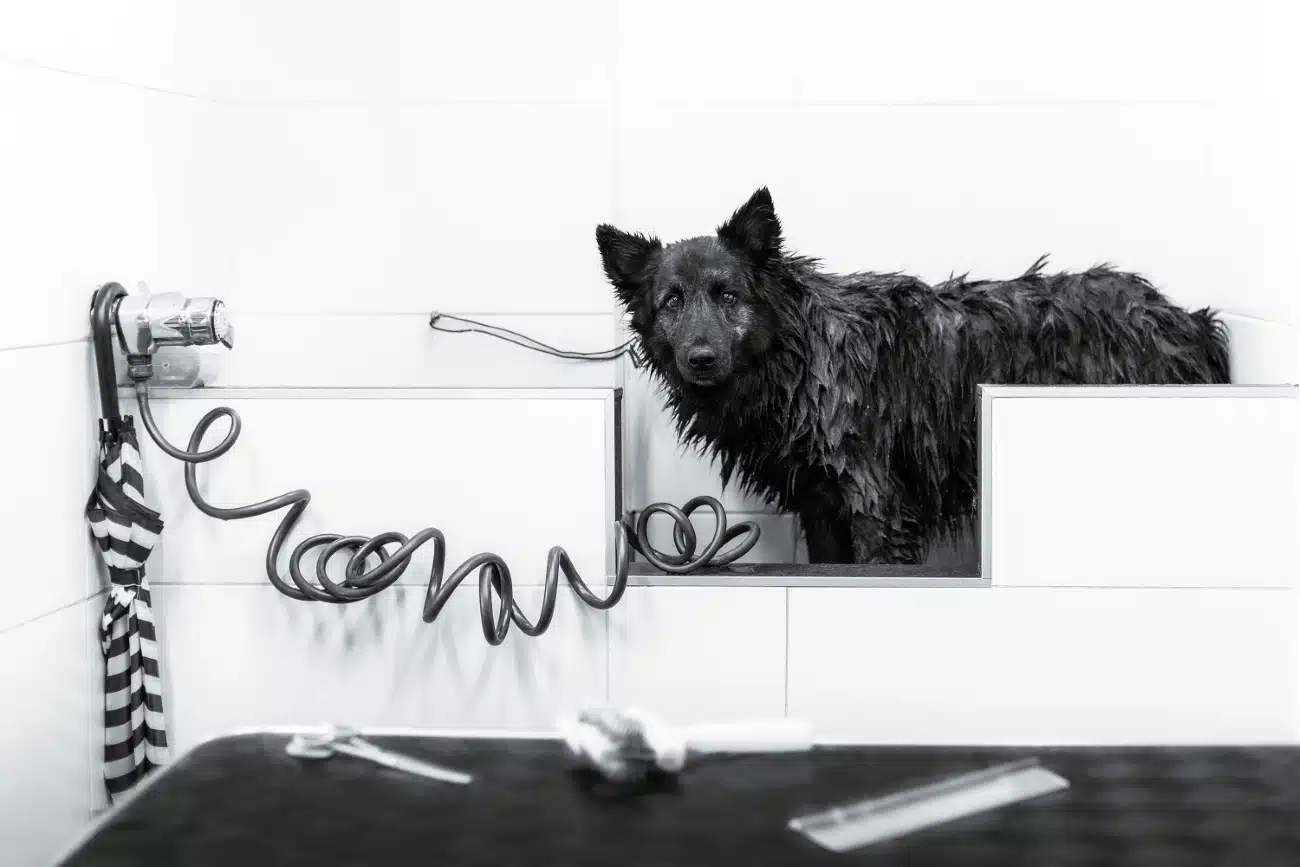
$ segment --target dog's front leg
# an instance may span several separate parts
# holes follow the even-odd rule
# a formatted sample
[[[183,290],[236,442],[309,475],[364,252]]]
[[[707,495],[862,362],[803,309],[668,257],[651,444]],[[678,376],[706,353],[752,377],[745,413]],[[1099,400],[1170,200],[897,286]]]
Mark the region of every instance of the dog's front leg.
[[[800,523],[804,532],[810,564],[849,564],[853,562],[853,548],[850,522],[846,518],[826,514],[819,510],[806,509],[799,512]]]
[[[923,563],[926,553],[925,541],[916,524],[899,511],[877,515],[858,514],[852,518],[852,537],[853,561],[857,564],[879,563],[884,564],[917,565]]]

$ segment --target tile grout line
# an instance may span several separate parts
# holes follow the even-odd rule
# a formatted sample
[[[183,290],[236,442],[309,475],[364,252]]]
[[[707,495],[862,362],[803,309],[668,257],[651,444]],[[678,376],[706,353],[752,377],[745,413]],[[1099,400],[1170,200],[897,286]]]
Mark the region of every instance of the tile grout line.
[[[89,336],[83,336],[83,337],[28,344],[19,344],[0,346],[0,353],[6,352],[61,347],[66,346],[70,346],[83,343],[89,343]]]
[[[834,109],[841,108],[984,109],[1111,108],[1214,108],[1220,104],[1216,99],[1181,99],[1165,98],[1143,99],[1103,98],[1091,99],[1069,98],[1047,99],[1023,99],[948,100],[938,99],[934,100],[846,99],[800,98],[796,95],[794,102],[797,107]],[[777,100],[766,103],[776,105]]]
[[[791,604],[790,587],[785,587],[784,592],[784,599],[785,603],[784,610],[784,678],[783,692],[784,702],[783,715],[789,718],[790,704],[790,622]]]
[[[81,605],[103,595],[106,591],[102,589],[93,593],[58,606],[57,607],[15,623],[0,630],[0,635],[10,633],[31,625],[50,617],[66,611],[71,608]]]
[[[7,64],[221,106],[236,107],[287,107],[302,108],[323,107],[418,106],[607,107],[619,101],[616,58],[611,57],[611,81],[613,89],[609,99],[552,99],[424,97],[307,98],[297,97],[264,99],[200,94],[183,90],[174,90],[127,79],[44,64],[28,59],[4,55],[0,61]],[[1165,98],[1143,99],[1108,98],[1090,99],[1004,99],[992,100],[820,99],[800,96],[797,80],[788,99],[750,100],[688,99],[684,98],[648,100],[651,105],[671,107],[735,107],[790,106],[812,108],[999,108],[1181,107],[1213,108],[1221,103],[1216,99],[1185,99]],[[610,19],[612,35],[617,35],[617,14],[615,6]]]
[[[619,3],[610,3],[609,8],[609,44],[611,48],[609,56],[610,114],[611,176],[610,197],[611,212],[609,220],[620,224],[624,217],[621,210],[623,205],[621,160],[623,143],[622,126],[623,98],[618,51],[616,49],[621,20]],[[616,331],[622,318],[615,312]]]
[[[602,612],[605,629],[605,666],[604,685],[605,689],[604,700],[607,705],[612,702],[612,667],[611,663],[612,657],[612,612],[607,610]]]
[[[98,631],[105,603],[95,601],[107,597],[109,590],[103,583],[99,570],[100,552],[85,529],[83,512],[79,517],[83,532],[82,557],[83,586],[90,595],[85,603],[93,608],[86,611],[80,624],[83,640],[84,666],[92,694],[87,707],[87,783],[85,808],[87,817],[95,817],[104,807],[107,800],[104,785],[104,690],[105,658]],[[86,400],[82,407],[81,427],[89,433],[95,430],[100,416],[96,395],[98,380],[92,360],[84,383]],[[99,446],[92,435],[82,449],[83,475],[88,488],[93,488],[99,457]]]
[[[747,575],[736,575],[731,582],[691,583],[691,576],[663,576],[663,581],[647,581],[658,576],[630,576],[629,588],[667,587],[686,588],[785,589],[818,589],[866,591],[925,590],[957,590],[1051,592],[1064,591],[1125,592],[1163,592],[1266,593],[1293,592],[1287,585],[1251,585],[1245,586],[1195,585],[1015,584],[966,584],[954,582],[979,582],[983,580],[973,576],[896,578],[866,575],[842,577],[846,580],[874,581],[879,583],[837,584],[819,583],[820,576],[796,575],[774,577],[771,583],[760,583]],[[188,581],[151,581],[151,587],[259,588],[275,590],[266,580],[240,582]],[[29,624],[64,609],[104,594],[104,589],[91,595],[1,630],[0,634]],[[390,586],[414,592],[427,592],[426,582],[398,582]],[[515,583],[520,588],[544,588],[544,583]],[[477,585],[457,588],[456,592],[477,592]],[[785,583],[775,583],[775,578]]]
[[[86,793],[87,799],[86,805],[87,815],[94,817],[104,806],[103,748],[104,740],[104,696],[103,692],[105,659],[94,629],[89,627],[83,634],[87,668],[90,674],[90,679],[98,688],[93,694],[87,719],[89,726],[88,739],[88,761],[91,772],[88,776],[89,786]],[[88,602],[106,594],[108,590],[100,589]]]
[[[435,311],[448,316],[491,318],[617,318],[618,314],[612,310],[585,310],[567,311],[561,310],[531,311],[499,310],[479,311],[430,308],[426,310],[323,310],[306,311],[300,310],[246,310],[240,315],[247,318],[262,317],[299,317],[340,318],[367,317],[428,317]]]
[[[26,59],[9,56],[0,56],[0,62],[14,66],[106,84],[124,87],[151,93],[211,104],[220,104],[220,100],[182,91],[178,91],[111,76],[74,70],[45,64]]]
[[[1232,319],[1254,324],[1291,330],[1300,329],[1300,325],[1282,320],[1270,319],[1237,312],[1225,308],[1219,311],[1219,315],[1227,319]]]
[[[272,98],[238,97],[195,97],[223,107],[238,108],[287,108],[291,109],[370,108],[400,109],[477,107],[492,108],[586,108],[598,109],[609,108],[610,102],[606,99],[557,99],[535,98],[430,96],[426,97],[390,97],[294,97]]]

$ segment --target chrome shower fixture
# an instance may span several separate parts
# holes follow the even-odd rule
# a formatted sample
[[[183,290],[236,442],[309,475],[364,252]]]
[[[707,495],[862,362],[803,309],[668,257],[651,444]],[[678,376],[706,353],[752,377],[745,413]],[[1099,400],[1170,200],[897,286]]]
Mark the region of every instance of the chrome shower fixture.
[[[116,314],[116,331],[123,352],[128,356],[149,356],[162,346],[200,346],[218,344],[233,348],[233,332],[224,302],[213,297],[188,297],[178,292],[153,294],[141,283],[140,292],[126,295],[118,302]]]

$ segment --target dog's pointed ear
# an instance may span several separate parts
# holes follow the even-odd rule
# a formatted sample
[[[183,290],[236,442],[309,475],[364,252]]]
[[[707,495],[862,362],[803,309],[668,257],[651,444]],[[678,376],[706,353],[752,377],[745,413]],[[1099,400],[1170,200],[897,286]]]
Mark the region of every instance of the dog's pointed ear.
[[[780,255],[782,243],[781,226],[775,211],[771,194],[767,187],[761,187],[724,223],[717,230],[718,237],[726,246],[751,257],[759,266],[764,266]]]
[[[631,304],[641,292],[647,268],[652,257],[663,247],[657,238],[647,237],[641,234],[624,232],[608,224],[602,224],[597,227],[596,238],[606,275],[614,287],[618,298],[626,305]]]

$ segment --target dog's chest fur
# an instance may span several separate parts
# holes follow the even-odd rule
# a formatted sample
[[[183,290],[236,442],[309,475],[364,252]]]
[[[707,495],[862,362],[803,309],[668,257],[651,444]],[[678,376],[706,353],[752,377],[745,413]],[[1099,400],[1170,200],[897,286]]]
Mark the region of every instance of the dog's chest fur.
[[[870,326],[850,313],[818,299],[792,312],[802,328],[780,331],[763,357],[725,388],[701,389],[678,385],[665,393],[682,439],[717,460],[725,486],[738,481],[740,488],[786,510],[812,509],[842,513],[864,510],[870,497],[872,464],[869,459],[872,444],[877,341]]]

